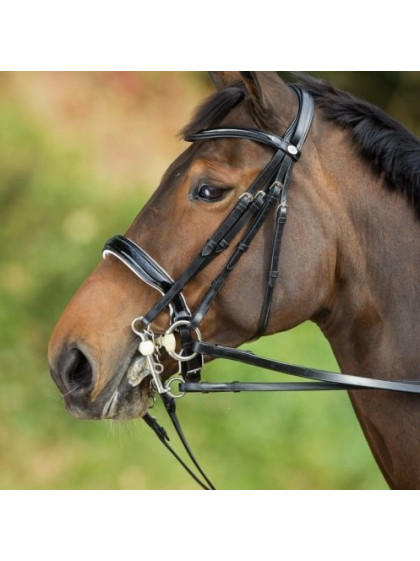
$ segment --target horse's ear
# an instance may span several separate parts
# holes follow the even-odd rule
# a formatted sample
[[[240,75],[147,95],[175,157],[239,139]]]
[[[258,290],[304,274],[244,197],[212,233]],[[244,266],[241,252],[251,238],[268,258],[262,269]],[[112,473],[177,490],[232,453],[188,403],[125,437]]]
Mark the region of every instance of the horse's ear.
[[[219,71],[215,72],[208,72],[214,84],[218,90],[231,85],[240,81],[241,81],[241,76],[239,72],[229,71]]]
[[[276,116],[278,112],[278,103],[283,91],[285,92],[285,95],[289,95],[287,86],[280,77],[277,72],[267,72],[240,72],[241,77],[252,103],[253,112],[256,119],[260,126],[266,126],[273,122],[273,120],[277,120]]]

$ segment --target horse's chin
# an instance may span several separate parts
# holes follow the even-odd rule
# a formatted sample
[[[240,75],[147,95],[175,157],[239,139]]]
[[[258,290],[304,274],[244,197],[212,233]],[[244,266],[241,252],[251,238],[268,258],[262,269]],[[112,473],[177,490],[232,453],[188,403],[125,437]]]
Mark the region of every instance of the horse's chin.
[[[126,420],[142,417],[146,414],[149,407],[150,399],[150,376],[145,381],[138,386],[134,387],[124,381],[105,403],[102,410],[101,419]]]
[[[144,392],[133,389],[128,395],[121,394],[118,390],[105,402],[102,400],[93,402],[87,405],[65,401],[67,410],[76,418],[87,420],[103,420],[107,419],[118,420],[128,420],[143,417],[147,412],[149,405],[149,396]]]

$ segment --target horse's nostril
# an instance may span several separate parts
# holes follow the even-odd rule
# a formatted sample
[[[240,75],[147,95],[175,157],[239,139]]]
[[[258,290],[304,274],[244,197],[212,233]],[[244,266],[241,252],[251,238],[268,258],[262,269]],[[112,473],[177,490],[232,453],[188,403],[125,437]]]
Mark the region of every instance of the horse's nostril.
[[[71,348],[60,356],[60,366],[59,370],[61,379],[66,389],[70,394],[80,396],[87,394],[92,389],[94,380],[93,371],[91,364],[85,354],[79,348]]]

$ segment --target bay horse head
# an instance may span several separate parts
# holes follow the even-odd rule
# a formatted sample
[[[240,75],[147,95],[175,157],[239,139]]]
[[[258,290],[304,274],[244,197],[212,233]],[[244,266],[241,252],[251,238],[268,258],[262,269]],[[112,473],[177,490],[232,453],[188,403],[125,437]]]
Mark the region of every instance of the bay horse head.
[[[146,412],[149,400],[146,382],[135,387],[129,386],[125,375],[137,358],[138,341],[131,328],[133,319],[146,314],[159,297],[155,289],[140,281],[113,256],[108,256],[91,275],[73,298],[57,325],[51,340],[49,351],[51,370],[71,412],[82,417],[104,418],[104,407],[118,386],[120,398],[111,411],[114,418],[141,416]],[[259,175],[273,156],[273,147],[255,141],[231,138],[215,138],[196,141],[171,164],[154,195],[127,231],[126,236],[161,264],[173,279],[177,279],[200,251],[240,197]],[[293,120],[298,108],[297,95],[274,73],[214,73],[219,90],[202,105],[183,133],[186,138],[211,127],[233,127],[268,131],[281,135]],[[271,333],[297,325],[318,311],[325,296],[317,286],[317,278],[326,278],[329,244],[325,238],[313,233],[316,217],[311,218],[303,189],[293,189],[293,205],[303,222],[292,219],[288,225],[287,240],[282,247],[282,259],[286,262],[266,331]],[[265,222],[248,251],[232,273],[202,321],[199,329],[206,340],[237,346],[254,337],[257,331],[271,249],[266,241],[272,239],[272,220]],[[194,311],[234,246],[232,242],[231,247],[195,275],[182,290],[190,309]],[[313,191],[310,175],[314,150],[308,148],[295,169],[294,182],[303,182]],[[153,322],[155,331],[166,331],[169,320],[166,308]],[[175,364],[167,364],[165,375],[172,374]],[[294,250],[299,239],[300,255]]]
[[[419,155],[418,141],[382,112],[322,83],[307,78],[303,89],[286,85],[275,72],[213,72],[216,92],[199,107],[190,123],[183,129],[183,137],[192,143],[169,167],[155,193],[122,237],[113,238],[105,247],[104,259],[76,293],[57,324],[49,345],[49,367],[71,413],[79,417],[125,419],[146,415],[151,391],[165,390],[165,381],[187,362],[186,375],[200,369],[194,352],[189,356],[187,348],[195,338],[236,347],[261,335],[287,330],[309,319],[316,322],[330,341],[341,368],[373,377],[378,367],[385,378],[393,378],[397,357],[404,355],[404,368],[398,367],[399,378],[415,377],[418,357],[407,342],[398,346],[386,319],[391,313],[412,337],[413,311],[420,309],[419,282],[418,219],[406,205],[419,210],[420,188],[412,182]],[[384,419],[410,397],[351,396],[367,437],[388,481],[394,486],[408,485],[408,478],[420,485],[420,473],[414,466],[407,477],[407,455],[395,435],[392,441],[399,453],[391,454]],[[405,240],[417,235],[402,266],[397,259],[396,228]],[[408,283],[410,306],[398,306],[393,290],[396,279]],[[401,138],[411,151],[399,149],[402,160],[394,164]],[[388,265],[395,273],[391,280],[383,276]],[[314,117],[312,97],[318,102]],[[159,360],[154,358],[158,338]]]

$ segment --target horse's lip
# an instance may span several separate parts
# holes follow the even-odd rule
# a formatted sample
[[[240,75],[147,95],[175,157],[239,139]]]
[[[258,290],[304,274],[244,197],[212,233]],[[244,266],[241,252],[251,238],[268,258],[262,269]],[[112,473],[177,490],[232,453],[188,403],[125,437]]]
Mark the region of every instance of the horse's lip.
[[[142,416],[147,412],[149,399],[150,395],[149,385],[151,380],[151,374],[148,368],[147,360],[139,354],[137,346],[128,360],[125,361],[112,381],[101,395],[106,395],[106,401],[102,400],[101,419],[127,419]],[[176,363],[172,364],[164,361],[166,376],[170,376],[176,372]],[[135,406],[133,399],[136,399],[138,407]],[[142,361],[143,363],[142,368],[138,369]]]
[[[112,381],[112,387],[106,392],[109,397],[105,402],[102,408],[101,415],[101,419],[111,419],[126,418],[126,416],[120,413],[124,410],[124,398],[130,394],[132,395],[137,391],[139,400],[141,400],[141,395],[145,392],[150,374],[147,370],[147,363],[144,361],[143,369],[138,368],[141,357],[136,350],[131,356],[129,360],[122,367]],[[135,385],[129,381],[136,375],[140,375],[141,379],[139,383]]]
[[[105,404],[102,410],[101,418],[104,419],[111,419],[115,416],[116,408],[118,403],[119,393],[118,389],[113,392],[110,398]]]

